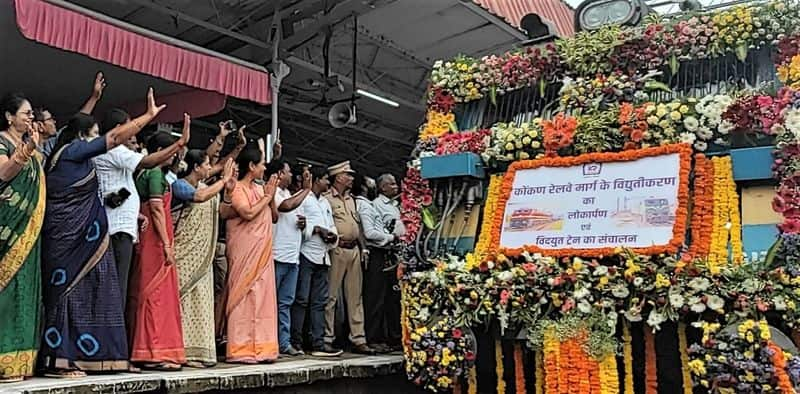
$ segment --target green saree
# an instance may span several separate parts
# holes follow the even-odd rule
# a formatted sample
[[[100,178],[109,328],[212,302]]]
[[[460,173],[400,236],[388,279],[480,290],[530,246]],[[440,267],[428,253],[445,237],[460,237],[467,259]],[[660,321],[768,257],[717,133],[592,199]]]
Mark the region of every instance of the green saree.
[[[3,322],[0,326],[0,380],[33,375],[39,340],[39,328],[41,304],[40,231],[42,225],[45,208],[45,184],[41,164],[41,157],[36,153],[14,179],[7,183],[0,182],[0,312]],[[11,157],[14,146],[0,135],[0,155]]]

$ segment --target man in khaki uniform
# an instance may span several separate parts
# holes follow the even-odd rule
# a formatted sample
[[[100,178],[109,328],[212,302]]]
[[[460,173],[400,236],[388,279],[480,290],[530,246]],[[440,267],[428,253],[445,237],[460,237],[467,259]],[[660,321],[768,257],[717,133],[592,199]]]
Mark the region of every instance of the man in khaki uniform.
[[[325,347],[331,347],[334,340],[335,315],[339,292],[343,287],[350,332],[349,339],[353,346],[352,352],[363,354],[374,354],[375,350],[367,346],[364,327],[364,316],[362,298],[362,279],[361,256],[362,239],[361,226],[355,200],[350,194],[355,172],[351,169],[349,161],[330,166],[328,170],[333,183],[330,193],[326,196],[331,207],[334,221],[339,237],[338,246],[330,252],[331,264],[329,279],[329,293],[325,313]]]

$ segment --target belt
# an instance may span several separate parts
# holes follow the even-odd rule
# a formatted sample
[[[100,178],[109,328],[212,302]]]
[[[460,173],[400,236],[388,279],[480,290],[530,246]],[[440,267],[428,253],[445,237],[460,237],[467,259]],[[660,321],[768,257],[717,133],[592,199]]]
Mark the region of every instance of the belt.
[[[344,240],[339,240],[338,245],[339,248],[346,249],[355,249],[359,245],[358,241],[354,240],[350,241]]]

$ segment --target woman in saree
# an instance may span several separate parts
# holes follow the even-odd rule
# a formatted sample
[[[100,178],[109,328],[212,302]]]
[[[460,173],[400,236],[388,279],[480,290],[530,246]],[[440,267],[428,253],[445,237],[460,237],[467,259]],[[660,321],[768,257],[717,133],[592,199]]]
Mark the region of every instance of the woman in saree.
[[[101,137],[95,137],[99,128],[96,121],[89,115],[79,113],[70,120],[66,129],[62,131],[46,164],[47,206],[42,233],[42,277],[45,312],[45,320],[40,357],[46,376],[68,378],[85,376],[85,371],[117,371],[129,369],[129,356],[119,283],[108,231],[107,215],[99,197],[97,177],[92,159],[123,143],[159,114],[165,106],[157,106],[151,88],[148,92],[146,113],[129,122],[115,128]]]
[[[240,179],[231,196],[231,206],[236,216],[227,220],[226,226],[228,267],[227,316],[227,362],[247,363],[271,362],[278,358],[277,311],[274,264],[272,250],[273,221],[277,216],[273,201],[277,186],[277,176],[273,175],[264,185],[256,182],[263,179],[265,167],[263,150],[251,149],[242,152],[237,161]]]
[[[222,177],[215,183],[207,185],[203,181],[214,175],[213,168],[206,152],[202,150],[189,150],[184,159],[188,171],[172,185],[173,193],[172,215],[175,226],[175,259],[177,264],[183,335],[187,365],[196,368],[213,367],[217,362],[214,323],[214,281],[212,265],[215,255],[218,225],[219,207],[219,195],[225,185],[233,176],[233,162],[231,158],[225,162]]]
[[[33,375],[38,347],[41,297],[40,240],[39,234],[44,218],[46,196],[41,156],[36,150],[39,134],[33,127],[33,111],[30,103],[20,95],[7,95],[0,103],[3,115],[0,125],[0,174],[0,256],[0,314],[3,322],[0,326],[0,383],[20,381]]]
[[[180,370],[182,364],[186,363],[181,318],[181,311],[174,246],[173,221],[170,213],[172,189],[166,178],[166,172],[174,159],[170,158],[157,167],[140,172],[135,181],[141,201],[141,213],[150,225],[140,235],[130,285],[128,309],[129,323],[132,338],[131,361],[139,365],[144,369],[166,371]],[[148,152],[157,152],[173,144],[173,139],[169,134],[158,132],[149,138],[146,144]],[[185,118],[184,133],[188,134],[189,122]]]

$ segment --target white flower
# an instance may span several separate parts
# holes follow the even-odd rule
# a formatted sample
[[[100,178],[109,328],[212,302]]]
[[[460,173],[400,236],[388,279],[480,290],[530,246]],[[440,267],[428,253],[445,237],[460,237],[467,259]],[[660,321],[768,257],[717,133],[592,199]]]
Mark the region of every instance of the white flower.
[[[782,311],[786,310],[787,306],[785,300],[783,296],[778,296],[772,301],[774,302],[775,310],[780,311]]]
[[[696,135],[693,133],[685,132],[680,134],[680,141],[683,143],[689,144],[693,144],[694,143],[696,139]]]
[[[500,273],[497,276],[500,281],[507,282],[511,281],[514,277],[514,276],[513,272],[509,271],[504,271]]]
[[[635,306],[633,307],[632,307],[628,310],[624,312],[624,315],[628,321],[633,322],[637,322],[642,321],[641,310],[641,308]]]
[[[577,309],[582,313],[587,314],[591,313],[592,310],[592,306],[588,301],[584,300],[580,300],[577,305]]]
[[[573,293],[573,297],[576,299],[582,299],[587,297],[590,295],[590,291],[586,288],[582,288],[575,290]]]
[[[606,316],[607,323],[609,327],[613,328],[617,326],[618,314],[614,311],[610,311]]]
[[[688,284],[691,288],[697,291],[702,292],[706,291],[710,286],[711,284],[709,280],[705,278],[700,277],[696,277],[691,280]]]
[[[693,312],[697,313],[701,313],[705,311],[707,309],[706,304],[703,303],[700,297],[690,297],[688,300],[689,305],[690,303],[690,308]]]
[[[619,298],[626,298],[630,293],[627,287],[623,285],[619,285],[614,287],[611,291],[613,296]]]
[[[635,279],[634,277],[633,284],[634,286],[638,287],[642,285],[644,281],[644,278],[640,277],[636,277]]]
[[[684,298],[681,294],[677,293],[673,293],[669,294],[669,301],[672,307],[677,309],[682,308],[685,302]]]
[[[706,304],[709,309],[717,311],[717,310],[721,310],[724,306],[725,302],[722,298],[716,295],[709,295],[707,298]]]
[[[733,130],[735,126],[731,123],[726,120],[724,120],[719,123],[718,132],[721,134],[725,135],[729,134],[731,130]]]
[[[705,141],[710,140],[713,136],[713,131],[709,128],[705,126],[703,126],[698,128],[696,135],[701,139]]]
[[[700,152],[704,152],[708,147],[708,144],[704,141],[696,141],[694,144],[695,151],[696,150]]]
[[[699,125],[699,121],[695,117],[691,116],[687,116],[684,120],[684,125],[688,131],[694,132],[698,130]]]
[[[601,265],[600,265],[596,267],[594,272],[594,276],[605,276],[608,272],[608,267]]]
[[[649,315],[647,320],[647,324],[655,330],[659,330],[660,328],[660,324],[666,321],[667,320],[666,316],[653,310]]]

